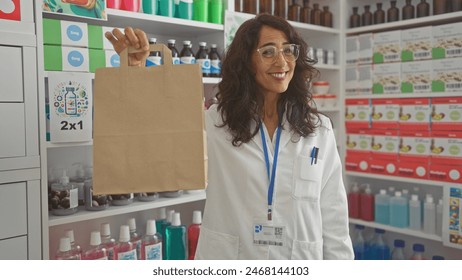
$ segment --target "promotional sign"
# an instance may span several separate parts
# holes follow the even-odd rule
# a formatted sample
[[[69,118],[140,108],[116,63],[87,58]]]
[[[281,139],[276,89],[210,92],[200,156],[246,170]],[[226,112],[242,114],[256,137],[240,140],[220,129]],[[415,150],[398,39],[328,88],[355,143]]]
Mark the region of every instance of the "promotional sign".
[[[43,0],[42,9],[45,12],[64,14],[74,16],[80,17],[84,17],[96,19],[107,20],[106,11],[105,12],[106,6],[105,0]]]
[[[92,95],[92,74],[84,73],[49,72],[48,79],[49,108],[50,120],[50,142],[54,143],[75,142],[88,141],[92,140],[92,110],[93,104]]]
[[[3,0],[1,1],[0,2],[0,19],[4,19],[11,20],[19,21],[21,20],[20,1],[21,0]]]
[[[444,187],[444,193],[443,199],[444,203],[443,218],[443,227],[442,231],[443,235],[443,244],[447,246],[462,249],[462,225],[460,221],[462,212],[462,189],[459,185],[455,185],[449,184]]]

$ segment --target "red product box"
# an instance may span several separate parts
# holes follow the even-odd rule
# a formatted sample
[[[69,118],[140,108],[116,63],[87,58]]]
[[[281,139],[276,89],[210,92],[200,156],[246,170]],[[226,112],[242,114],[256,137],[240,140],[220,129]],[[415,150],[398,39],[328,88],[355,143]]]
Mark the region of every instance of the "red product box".
[[[369,157],[371,150],[371,140],[372,138],[370,134],[368,129],[348,129],[346,133],[346,149],[349,154],[357,154],[360,156],[365,156]]]
[[[401,100],[401,103],[399,115],[399,125],[401,130],[408,130],[419,131],[423,130],[426,131],[430,130],[430,116],[431,112],[430,99],[428,98],[406,98]]]
[[[433,131],[431,134],[431,145],[430,143],[431,160],[432,164],[443,165],[457,165],[462,166],[462,132],[456,131]]]
[[[423,160],[423,159],[419,162],[400,160],[398,164],[398,169],[396,175],[396,176],[412,178],[419,179],[428,179],[429,173],[429,157],[427,160]]]
[[[430,159],[431,133],[428,131],[408,131],[404,130],[400,131],[399,152],[399,157],[400,161],[404,160],[412,162],[421,162],[423,161],[428,162]]]
[[[361,156],[357,154],[351,154],[347,152],[347,155],[345,159],[345,169],[350,171],[363,172],[369,173],[370,172],[369,163],[370,158],[368,157]]]
[[[395,130],[383,130],[375,129],[370,131],[372,137],[371,142],[371,157],[375,159],[382,159],[390,161],[398,161],[399,141],[400,141],[399,136],[399,131]]]
[[[442,181],[454,183],[462,183],[462,165],[439,165],[431,163],[429,167],[429,179],[438,181]]]
[[[372,105],[371,118],[372,128],[381,129],[399,129],[399,119],[400,103],[400,99],[394,98],[388,99],[372,99]]]
[[[370,172],[372,173],[384,175],[389,175],[393,176],[397,175],[398,165],[397,161],[396,160],[392,161],[381,159],[372,158],[369,163],[370,168]]]
[[[19,21],[21,20],[20,0],[2,0],[0,6],[0,19],[12,20]]]
[[[432,130],[462,131],[462,97],[440,97],[436,98],[432,98],[431,125]]]
[[[369,99],[347,99],[345,102],[345,124],[347,128],[370,128],[370,120],[371,108]]]

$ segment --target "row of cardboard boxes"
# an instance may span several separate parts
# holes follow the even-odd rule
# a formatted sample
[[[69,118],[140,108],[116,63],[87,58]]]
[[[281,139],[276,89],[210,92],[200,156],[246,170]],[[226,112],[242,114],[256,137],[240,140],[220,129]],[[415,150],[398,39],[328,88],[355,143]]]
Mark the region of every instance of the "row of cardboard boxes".
[[[420,131],[373,129],[348,129],[346,135],[346,153],[345,166],[346,170],[386,175],[443,181],[458,183],[462,183],[462,132],[446,131]]]
[[[402,30],[398,30],[376,33],[367,33],[354,36],[350,36],[346,38],[346,65],[363,64],[374,64],[405,61],[411,61],[432,59],[453,58],[462,56],[462,22],[433,26],[427,26]]]
[[[386,129],[389,131],[397,130],[404,131],[462,131],[462,96],[457,97],[443,97],[421,98],[385,98],[371,99],[367,98],[359,99],[345,99],[345,125],[347,129]]]
[[[400,63],[402,62],[379,64],[369,64],[349,66],[346,68],[345,79],[345,91],[347,95],[366,94],[388,94],[411,93],[453,92],[462,91],[462,57],[460,58],[434,60],[426,60]]]

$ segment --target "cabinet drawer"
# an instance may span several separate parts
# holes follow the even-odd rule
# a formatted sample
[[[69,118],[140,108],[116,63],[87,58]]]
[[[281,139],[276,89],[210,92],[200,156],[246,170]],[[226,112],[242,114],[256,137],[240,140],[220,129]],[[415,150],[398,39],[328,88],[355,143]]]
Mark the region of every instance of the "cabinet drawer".
[[[20,47],[14,47],[0,46],[0,61],[3,61],[0,64],[0,85],[2,85],[2,88],[0,92],[0,102],[24,102],[23,85],[23,62],[22,51]]]
[[[0,184],[0,239],[4,239],[28,234],[27,233],[27,201],[26,182],[16,183]]]
[[[26,139],[25,132],[26,134],[25,123],[25,112],[23,103],[0,103],[0,144],[0,158],[23,157],[26,153]]]
[[[0,240],[0,260],[26,260],[28,259],[27,248],[27,237],[25,236],[20,236],[22,237],[18,237],[4,240]]]

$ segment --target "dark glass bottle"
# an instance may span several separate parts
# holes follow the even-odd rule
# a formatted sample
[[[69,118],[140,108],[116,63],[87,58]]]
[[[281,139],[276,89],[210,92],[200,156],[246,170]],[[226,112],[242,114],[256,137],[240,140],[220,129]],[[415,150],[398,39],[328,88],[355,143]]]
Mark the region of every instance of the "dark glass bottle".
[[[362,26],[366,26],[371,25],[373,20],[373,16],[371,12],[370,11],[370,5],[365,5],[364,7],[364,11],[362,15],[361,16],[361,20]]]
[[[330,12],[329,7],[330,6],[323,6],[323,10],[321,14],[321,25],[327,27],[333,27],[333,14]]]
[[[316,4],[313,4],[313,8],[311,12],[311,24],[316,25],[321,25],[321,14],[322,12],[320,8],[318,3],[314,3]]]
[[[257,13],[257,1],[259,0],[247,0],[243,1],[243,11],[244,13],[255,14]]]
[[[221,75],[221,58],[217,50],[217,45],[215,44],[211,44],[211,49],[209,55],[211,62],[211,77],[220,77]]]
[[[449,2],[450,8],[450,12],[457,12],[462,10],[462,0],[450,0]]]
[[[350,17],[350,28],[354,28],[362,26],[361,25],[361,17],[358,13],[358,7],[353,7],[353,13]]]
[[[308,23],[312,22],[311,21],[311,8],[309,5],[309,0],[305,0],[303,1],[304,5],[301,10],[300,14],[300,18],[301,22]]]
[[[300,2],[299,0],[292,0],[289,6],[288,13],[288,19],[292,21],[300,22],[301,21],[300,18],[301,7]]]
[[[259,9],[260,13],[265,13],[269,14],[274,15],[274,1],[272,0],[260,0],[260,5]]]
[[[199,49],[196,54],[195,59],[196,57],[196,63],[200,65],[203,77],[209,77],[211,73],[210,64],[210,59],[209,54],[207,48],[206,42],[199,42]]]
[[[433,15],[443,14],[448,12],[447,5],[447,0],[433,0]]]
[[[406,0],[406,3],[404,7],[403,5],[402,12],[402,19],[405,20],[415,18],[415,7],[411,4],[411,0]]]
[[[242,2],[244,0],[235,0],[235,6],[234,11],[237,12],[242,12],[243,7]]]
[[[399,21],[399,15],[400,11],[399,10],[396,6],[396,1],[392,0],[394,1],[390,1],[391,6],[390,7],[387,11],[387,22],[390,22]]]
[[[380,24],[385,22],[385,12],[382,8],[382,3],[377,3],[377,8],[375,12],[374,13],[374,24]]]
[[[285,19],[288,19],[288,0],[278,0],[280,1],[275,1],[275,12],[274,12],[276,16],[279,16]]]
[[[426,2],[426,0],[421,0],[421,1],[417,6],[416,8],[417,18],[429,16],[430,14],[430,7],[429,3]]]

